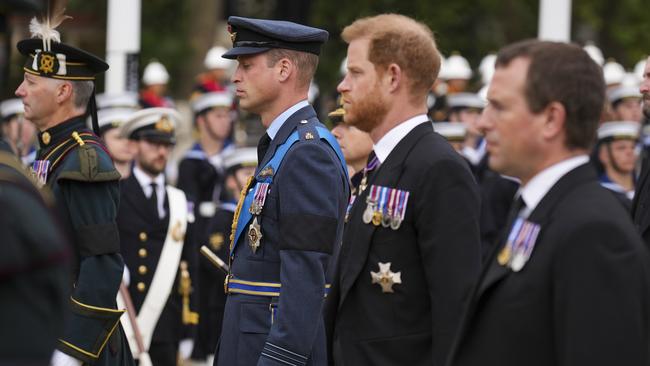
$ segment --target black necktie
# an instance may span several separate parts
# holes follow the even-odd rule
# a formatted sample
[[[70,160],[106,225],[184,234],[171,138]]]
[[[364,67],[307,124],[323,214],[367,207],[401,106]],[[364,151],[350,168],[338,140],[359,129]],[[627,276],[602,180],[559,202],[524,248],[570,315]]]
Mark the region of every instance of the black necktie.
[[[509,234],[515,221],[522,209],[526,208],[526,205],[520,193],[517,198],[513,202],[510,208],[506,223],[506,226],[503,227],[506,232],[506,236]]]
[[[152,189],[152,192],[150,197],[149,198],[150,207],[151,207],[156,218],[159,218],[158,206],[157,189],[157,184],[153,181],[150,185]]]
[[[261,164],[265,154],[270,144],[271,140],[270,136],[266,133],[260,138],[257,149],[258,159],[258,163]]]

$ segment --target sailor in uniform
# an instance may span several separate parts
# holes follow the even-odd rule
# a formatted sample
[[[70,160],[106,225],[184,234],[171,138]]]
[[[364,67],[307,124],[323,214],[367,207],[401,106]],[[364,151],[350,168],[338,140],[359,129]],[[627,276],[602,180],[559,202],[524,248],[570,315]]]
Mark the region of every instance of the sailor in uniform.
[[[634,170],[639,156],[638,151],[640,123],[632,121],[614,121],[603,123],[598,129],[598,142],[594,152],[596,156],[593,157],[598,172],[601,185],[611,191],[627,210],[631,212],[632,202],[634,197],[635,187]]]
[[[133,352],[140,359],[140,353],[148,353],[154,365],[176,365],[179,351],[187,358],[191,349],[191,333],[198,322],[198,316],[193,310],[195,293],[187,282],[194,276],[186,277],[194,271],[198,250],[193,246],[190,223],[194,221],[183,192],[165,183],[164,170],[175,139],[175,129],[181,118],[173,108],[150,108],[136,112],[129,117],[121,128],[121,135],[129,138],[134,152],[134,166],[131,174],[120,186],[121,201],[117,221],[120,232],[122,251],[129,274],[128,293],[134,308],[136,321],[123,317],[123,325]]]

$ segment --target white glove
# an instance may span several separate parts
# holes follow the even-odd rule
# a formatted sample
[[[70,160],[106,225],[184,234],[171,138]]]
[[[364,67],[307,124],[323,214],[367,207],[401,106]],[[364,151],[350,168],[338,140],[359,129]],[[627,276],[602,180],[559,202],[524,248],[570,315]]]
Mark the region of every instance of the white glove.
[[[184,360],[189,359],[193,350],[194,342],[192,339],[184,339],[180,341],[179,346],[179,350],[180,358]]]
[[[82,362],[79,360],[59,351],[60,350],[55,350],[51,361],[51,366],[82,366]]]
[[[126,265],[124,265],[124,268],[122,281],[125,285],[128,288],[130,284],[130,272]]]

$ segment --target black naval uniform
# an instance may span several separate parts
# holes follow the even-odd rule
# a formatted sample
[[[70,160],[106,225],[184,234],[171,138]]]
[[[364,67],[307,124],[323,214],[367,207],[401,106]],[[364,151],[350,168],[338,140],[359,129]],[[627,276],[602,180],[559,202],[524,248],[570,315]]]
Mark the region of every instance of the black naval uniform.
[[[199,303],[200,322],[197,328],[197,336],[191,358],[198,360],[203,360],[209,355],[215,353],[216,348],[221,331],[226,300],[226,296],[223,285],[226,275],[224,271],[217,268],[204,256],[199,257],[199,276],[201,292]],[[228,245],[236,203],[228,202],[222,203],[208,225],[209,240],[206,245],[227,264],[228,260]]]
[[[642,167],[639,178],[637,179],[635,193],[631,209],[632,215],[636,229],[642,237],[645,243],[647,248],[650,248],[650,159],[645,159],[642,163]]]
[[[74,244],[76,259],[65,331],[59,339],[58,350],[91,365],[133,365],[133,358],[118,321],[124,310],[116,310],[116,297],[122,277],[124,263],[119,253],[120,246],[117,226],[115,220],[119,203],[119,174],[115,169],[111,159],[104,146],[97,136],[87,129],[85,116],[77,116],[38,134],[40,147],[35,164],[44,160],[50,161],[46,181],[55,198],[58,216]]]
[[[570,171],[558,180],[529,215],[527,220],[539,226],[537,238],[527,263],[516,271],[500,263],[506,263],[501,253],[514,219],[510,219],[499,244],[492,253],[490,261],[484,269],[457,337],[448,365],[460,366],[467,365],[539,366],[558,365],[648,365],[650,290],[648,255],[625,210],[613,196],[598,184],[595,172],[589,164],[583,164]],[[520,210],[516,209],[509,215],[514,218]]]
[[[121,203],[117,218],[121,241],[121,247],[125,262],[130,272],[130,280],[129,291],[135,310],[139,313],[152,282],[158,264],[168,231],[170,217],[167,196],[157,198],[164,199],[166,216],[160,220],[157,210],[153,209],[133,171],[130,176],[122,182],[120,189]],[[182,297],[179,292],[178,273],[166,304],[158,320],[153,333],[149,354],[154,366],[175,366],[177,361],[178,344],[181,339],[190,338],[193,327],[182,323]],[[187,261],[190,272],[194,270],[197,250],[192,245],[191,225],[188,224],[181,259]],[[177,268],[166,268],[166,270],[179,272]],[[189,303],[194,304],[194,300]]]
[[[3,212],[0,216],[0,232],[2,236],[3,249],[0,258],[0,322],[0,366],[24,366],[49,365],[52,353],[55,348],[57,339],[63,331],[63,318],[67,308],[69,276],[69,265],[71,254],[70,244],[57,224],[51,209],[52,199],[45,193],[40,193],[16,156],[0,151],[0,206]]]
[[[469,168],[463,159],[441,136],[434,132],[430,121],[424,121],[412,129],[394,148],[383,163],[369,175],[366,188],[354,202],[345,229],[339,263],[331,291],[326,300],[326,322],[333,360],[336,365],[441,365],[445,359],[462,312],[478,275],[480,264],[479,221],[479,194]],[[373,191],[373,186],[387,187],[410,193],[403,220],[397,229],[364,222],[363,217],[369,192]],[[393,285],[392,292],[385,292],[381,283],[374,283],[372,273],[382,272],[382,264],[392,271],[394,281],[399,271],[402,281]]]

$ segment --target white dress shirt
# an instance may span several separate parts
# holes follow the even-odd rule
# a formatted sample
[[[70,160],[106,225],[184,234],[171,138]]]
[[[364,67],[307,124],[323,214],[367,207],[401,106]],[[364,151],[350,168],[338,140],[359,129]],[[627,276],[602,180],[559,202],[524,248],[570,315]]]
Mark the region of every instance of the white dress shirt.
[[[411,118],[399,124],[386,133],[373,147],[373,149],[380,163],[383,163],[398,143],[417,126],[423,123],[429,123],[429,119],[425,113]]]
[[[589,159],[587,155],[579,155],[564,160],[553,165],[543,170],[537,174],[524,186],[519,189],[517,195],[521,195],[526,207],[519,215],[527,218],[553,186],[565,175],[579,166],[587,163]]]
[[[309,103],[306,99],[297,103],[286,110],[274,119],[269,126],[266,132],[272,140],[273,140],[279,130],[287,119],[296,112],[301,109],[305,107],[309,106]]]
[[[141,186],[146,197],[151,199],[152,192],[152,188],[151,184],[156,183],[157,204],[159,218],[162,219],[164,218],[166,214],[164,206],[165,194],[165,181],[164,176],[162,173],[158,175],[153,179],[139,168],[137,165],[134,165],[133,172],[134,176]]]

